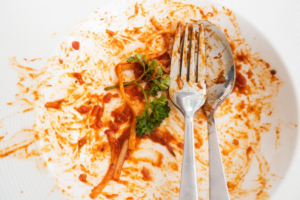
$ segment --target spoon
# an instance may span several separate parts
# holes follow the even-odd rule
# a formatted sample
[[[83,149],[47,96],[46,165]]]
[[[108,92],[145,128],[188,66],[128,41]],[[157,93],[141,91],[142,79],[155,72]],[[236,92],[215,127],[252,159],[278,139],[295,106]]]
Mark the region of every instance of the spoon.
[[[220,104],[228,97],[232,90],[234,85],[236,75],[235,74],[235,65],[231,49],[223,33],[213,24],[207,21],[200,21],[205,27],[205,33],[206,55],[206,65],[206,72],[207,92],[205,110],[207,117],[208,128],[209,156],[209,200],[228,200],[230,199],[220,151],[216,128],[214,114]],[[211,49],[207,47],[211,45]],[[215,72],[219,70],[219,74]]]

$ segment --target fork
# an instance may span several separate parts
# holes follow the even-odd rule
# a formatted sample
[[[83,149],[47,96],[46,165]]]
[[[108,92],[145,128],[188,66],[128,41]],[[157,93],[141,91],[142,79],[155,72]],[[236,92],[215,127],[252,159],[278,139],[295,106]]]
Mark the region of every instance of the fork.
[[[171,77],[171,84],[169,90],[170,98],[174,105],[178,107],[184,115],[185,119],[184,144],[183,155],[180,190],[179,200],[198,200],[198,196],[197,181],[195,161],[194,142],[194,138],[193,117],[195,112],[205,103],[206,97],[205,70],[205,54],[204,31],[203,24],[196,24],[188,23],[185,25],[185,29],[181,23],[178,23],[175,35],[172,53],[171,68],[170,79]],[[181,33],[184,30],[184,35],[181,41]]]

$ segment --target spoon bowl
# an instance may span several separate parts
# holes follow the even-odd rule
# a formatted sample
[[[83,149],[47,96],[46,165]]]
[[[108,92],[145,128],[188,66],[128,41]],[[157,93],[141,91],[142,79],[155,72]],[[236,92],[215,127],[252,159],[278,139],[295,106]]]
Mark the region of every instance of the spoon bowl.
[[[208,21],[201,21],[202,24],[204,24],[205,35],[206,53],[206,87],[207,89],[206,104],[210,109],[205,110],[208,114],[212,114],[218,107],[228,96],[231,92],[234,86],[236,74],[235,71],[235,65],[234,60],[230,46],[227,41],[224,35],[219,28]],[[221,77],[224,77],[224,79],[218,82]]]

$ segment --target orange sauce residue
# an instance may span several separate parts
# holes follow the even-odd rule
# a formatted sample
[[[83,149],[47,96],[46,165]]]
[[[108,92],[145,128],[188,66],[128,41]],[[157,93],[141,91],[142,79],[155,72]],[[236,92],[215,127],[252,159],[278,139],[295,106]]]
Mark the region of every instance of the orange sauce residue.
[[[85,114],[91,111],[92,110],[92,106],[86,105],[81,105],[80,107],[76,108],[77,111],[82,114]]]
[[[275,146],[276,150],[280,144],[280,134],[281,130],[280,126],[276,126],[278,127],[275,127],[276,137]]]
[[[63,64],[63,61],[60,57],[58,60],[60,64]]]
[[[0,158],[3,158],[8,156],[22,149],[25,149],[35,142],[36,141],[31,141],[31,142],[24,144],[16,144],[6,148],[7,149],[1,149],[0,154]]]
[[[82,77],[82,74],[80,73],[75,73],[77,72],[73,73],[73,76],[77,79],[80,84],[81,85],[85,83],[85,82]]]
[[[52,102],[48,102],[45,104],[45,108],[59,109],[62,103],[66,102],[66,100],[62,99],[58,100]]]
[[[74,41],[73,43],[72,41],[72,45],[73,49],[78,50],[79,50],[80,46],[80,43],[78,41]]]
[[[174,162],[175,163],[171,163],[167,164],[173,169],[171,170],[178,171],[178,164]]]
[[[138,162],[145,162],[150,163],[154,166],[157,167],[161,167],[163,163],[163,158],[164,158],[163,154],[162,154],[158,152],[156,152],[157,157],[156,160],[149,158],[146,157],[142,158],[136,158],[131,156],[128,158],[128,162],[132,162],[133,163],[138,164]]]
[[[24,58],[25,61],[29,62],[33,62],[39,60],[43,59],[42,58],[38,58],[30,59],[31,60]]]
[[[105,103],[109,103],[113,96],[110,92],[106,94],[103,98],[103,102]]]
[[[152,180],[151,174],[149,170],[150,169],[148,169],[145,167],[143,167],[141,171],[143,178],[144,181],[148,181]]]
[[[29,108],[22,111],[24,113],[29,112],[34,110],[34,108]]]
[[[239,144],[239,140],[235,139],[233,139],[233,144],[236,146],[240,145]]]
[[[134,7],[135,11],[134,15],[130,16],[128,19],[135,17],[138,13],[139,11],[139,5],[137,2]]]
[[[79,180],[82,182],[86,182],[87,175],[85,174],[80,174],[79,176]]]
[[[103,191],[102,195],[106,197],[108,199],[114,199],[118,197],[120,195],[116,194],[114,194],[104,193]]]

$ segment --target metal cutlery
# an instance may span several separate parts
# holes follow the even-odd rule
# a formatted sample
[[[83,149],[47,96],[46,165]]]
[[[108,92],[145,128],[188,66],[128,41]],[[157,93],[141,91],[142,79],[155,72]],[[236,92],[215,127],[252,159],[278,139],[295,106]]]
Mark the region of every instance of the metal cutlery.
[[[194,200],[198,199],[197,180],[195,162],[193,123],[193,117],[195,112],[205,103],[205,110],[208,122],[209,156],[209,194],[210,200],[230,200],[226,179],[224,172],[216,130],[214,114],[219,105],[226,99],[231,92],[235,81],[235,68],[234,61],[230,47],[221,31],[215,26],[207,21],[199,21],[201,22],[191,24],[187,23],[184,28],[179,22],[175,35],[172,56],[170,78],[171,76],[171,85],[169,89],[170,99],[181,111],[184,115],[185,119],[185,124],[184,145],[179,200],[183,199]],[[218,57],[222,59],[222,67],[214,65],[221,71],[218,75],[211,73],[216,71],[206,67],[205,44],[212,44],[210,54],[218,53]],[[222,81],[217,80],[221,77]],[[180,36],[183,31],[183,37]]]

